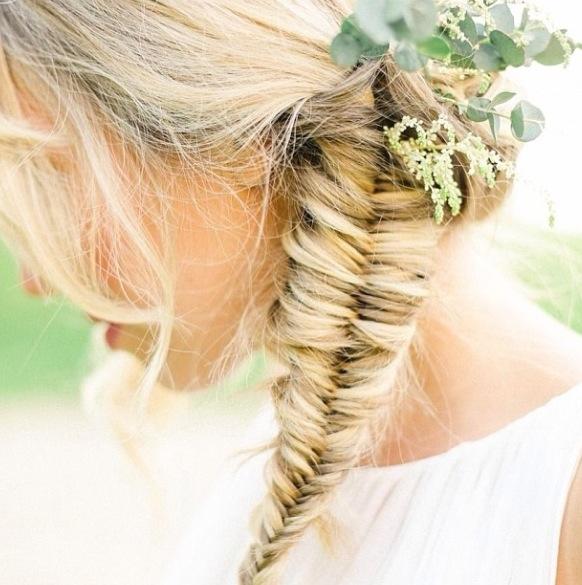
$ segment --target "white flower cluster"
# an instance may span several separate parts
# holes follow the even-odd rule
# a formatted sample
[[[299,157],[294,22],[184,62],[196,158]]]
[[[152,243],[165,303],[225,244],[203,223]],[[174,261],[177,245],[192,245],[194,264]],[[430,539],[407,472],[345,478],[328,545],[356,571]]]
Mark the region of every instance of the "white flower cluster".
[[[458,140],[453,125],[445,115],[440,115],[427,129],[418,118],[405,116],[391,128],[384,126],[384,134],[389,151],[400,157],[408,170],[415,178],[423,183],[425,190],[429,193],[435,206],[434,213],[435,221],[439,224],[443,222],[445,205],[449,205],[453,217],[460,212],[462,200],[462,192],[454,176],[453,156],[457,153],[464,155],[468,163],[468,175],[480,175],[491,189],[494,186],[499,172],[503,170],[508,178],[514,174],[513,163],[503,161],[499,153],[487,147],[479,136],[469,133],[462,139]],[[414,130],[415,137],[403,137],[403,133],[409,129]]]
[[[453,5],[441,3],[440,6],[445,6],[449,10],[443,10],[439,12],[439,24],[443,29],[447,30],[452,38],[460,41],[469,42],[469,40],[461,29],[461,24],[465,19],[467,11],[466,7],[462,7],[455,4]],[[455,8],[457,10],[452,10],[451,8]]]
[[[490,11],[490,5],[484,0],[438,0],[437,4],[441,10],[439,12],[439,24],[450,32],[452,37],[459,40],[468,42],[467,36],[463,33],[460,26],[469,11],[474,15],[481,17],[488,32],[495,29],[495,23]]]

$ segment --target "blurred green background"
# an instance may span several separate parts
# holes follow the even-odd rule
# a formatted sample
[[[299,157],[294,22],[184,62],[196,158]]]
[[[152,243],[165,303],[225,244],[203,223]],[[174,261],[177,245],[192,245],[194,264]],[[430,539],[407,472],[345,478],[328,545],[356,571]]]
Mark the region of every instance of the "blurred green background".
[[[80,381],[89,369],[88,355],[91,342],[91,322],[79,311],[59,297],[39,298],[28,295],[20,288],[17,266],[7,249],[0,242],[0,396],[23,394],[54,393],[75,395]],[[554,232],[548,229],[534,228],[523,225],[514,225],[509,229],[496,231],[494,241],[518,278],[531,287],[539,304],[550,313],[576,330],[582,332],[582,235]],[[252,367],[259,370],[265,364],[260,357],[254,361]]]
[[[88,353],[90,342],[91,322],[78,310],[62,299],[55,297],[44,298],[34,297],[24,292],[20,285],[17,264],[5,246],[0,241],[0,394],[5,394],[42,392],[75,393],[79,382],[89,366]]]

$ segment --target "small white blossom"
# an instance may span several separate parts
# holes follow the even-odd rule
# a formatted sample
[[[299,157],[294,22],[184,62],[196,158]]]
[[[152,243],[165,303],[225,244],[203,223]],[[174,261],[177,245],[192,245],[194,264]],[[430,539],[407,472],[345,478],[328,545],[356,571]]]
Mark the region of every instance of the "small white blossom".
[[[419,119],[407,116],[390,128],[384,126],[384,133],[388,149],[394,154],[399,156],[410,173],[423,184],[424,189],[429,193],[435,205],[434,214],[435,221],[440,224],[444,218],[444,209],[447,204],[453,216],[460,212],[462,201],[462,192],[455,179],[453,159],[455,152],[464,155],[468,163],[467,174],[481,176],[490,188],[494,187],[498,173],[503,170],[508,178],[513,176],[514,169],[512,163],[503,161],[498,152],[487,148],[481,138],[471,133],[467,134],[462,140],[458,140],[453,125],[445,115],[441,114],[427,129]],[[402,138],[403,133],[408,129],[414,129],[415,137]]]

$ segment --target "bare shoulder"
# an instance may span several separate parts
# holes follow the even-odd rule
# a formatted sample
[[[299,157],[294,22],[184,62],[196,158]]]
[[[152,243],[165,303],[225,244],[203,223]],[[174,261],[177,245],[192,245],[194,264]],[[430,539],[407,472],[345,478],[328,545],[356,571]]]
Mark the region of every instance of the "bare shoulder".
[[[563,512],[559,542],[558,559],[556,577],[556,585],[582,585],[582,453],[580,458],[571,483]],[[552,356],[552,363],[548,364],[550,371],[561,372],[564,377],[559,376],[548,381],[547,387],[556,388],[554,394],[560,394],[567,388],[582,380],[582,336],[578,333],[571,330],[563,330],[560,336],[555,341],[556,351]],[[582,433],[582,420],[580,429]]]
[[[581,457],[571,483],[562,519],[562,524],[560,533],[556,585],[582,585],[582,459]],[[580,335],[574,334],[574,343],[568,345],[569,353],[574,364],[579,364],[582,356],[582,346]]]
[[[569,491],[563,517],[560,535],[557,574],[556,585],[582,585],[582,458],[579,463]]]

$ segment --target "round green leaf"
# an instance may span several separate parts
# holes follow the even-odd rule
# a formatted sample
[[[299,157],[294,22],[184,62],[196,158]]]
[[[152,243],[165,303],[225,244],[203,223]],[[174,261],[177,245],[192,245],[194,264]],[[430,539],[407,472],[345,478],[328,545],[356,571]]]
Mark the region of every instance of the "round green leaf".
[[[420,54],[410,45],[403,43],[398,46],[394,56],[396,62],[400,68],[406,71],[416,71],[422,68],[427,63],[428,59],[424,56]]]
[[[390,46],[389,44],[383,45],[370,44],[364,47],[362,51],[362,56],[370,58],[378,58],[383,56],[388,50]]]
[[[449,62],[452,67],[455,67],[467,69],[475,69],[475,65],[472,59],[461,54],[453,53],[450,58]]]
[[[362,53],[362,45],[352,36],[346,33],[339,33],[332,41],[330,48],[330,53],[334,61],[339,65],[343,67],[352,67],[357,64]]]
[[[524,36],[526,44],[525,47],[525,54],[527,58],[532,58],[544,51],[548,46],[551,40],[552,36],[545,26],[540,21],[535,23],[531,23],[525,31]]]
[[[475,122],[481,122],[486,121],[490,112],[491,104],[491,99],[474,97],[470,99],[469,98],[466,114],[469,119]]]
[[[410,5],[410,0],[389,0],[385,2],[384,13],[384,18],[386,22],[390,23],[395,22],[403,18]]]
[[[507,34],[511,34],[515,28],[515,19],[511,10],[507,4],[497,4],[491,8],[489,12],[492,17],[497,29]]]
[[[438,19],[438,11],[434,0],[410,0],[410,3],[405,12],[404,19],[414,39],[419,40],[425,39],[433,34],[436,28]]]
[[[352,14],[343,20],[340,31],[347,34],[351,35],[363,45],[370,40],[363,32],[359,27],[354,14]]]
[[[451,48],[444,38],[437,36],[432,36],[425,40],[417,43],[416,47],[419,52],[428,57],[441,60],[447,58],[451,53]]]
[[[475,22],[468,13],[467,13],[463,21],[459,23],[460,30],[461,30],[469,42],[474,45],[478,42],[478,35],[476,26]]]
[[[497,71],[502,69],[503,63],[496,48],[491,44],[483,43],[475,53],[473,57],[473,60],[477,68],[486,72]]]
[[[362,56],[373,58],[380,57],[389,50],[389,42],[383,45],[379,45],[374,42],[360,30],[355,19],[355,15],[353,14],[343,20],[341,27],[341,32],[345,33],[352,36],[359,42],[362,47]]]
[[[499,116],[493,112],[488,115],[487,118],[493,138],[497,141],[497,137],[500,129],[500,125],[501,121]]]
[[[525,53],[523,48],[517,46],[513,39],[503,32],[498,30],[496,30],[491,32],[490,37],[491,42],[505,63],[515,67],[519,67],[523,65],[525,61]]]
[[[404,40],[407,41],[413,41],[413,35],[409,28],[404,19],[401,19],[390,24],[390,26],[394,34],[396,39],[400,41]]]
[[[496,107],[513,99],[517,94],[514,92],[505,91],[500,93],[493,98],[491,102],[491,107]]]
[[[526,101],[520,101],[513,109],[511,113],[511,126],[514,137],[522,142],[526,142],[536,139],[542,132],[545,125],[545,119],[543,113],[537,107]]]
[[[547,46],[540,54],[535,55],[534,59],[541,64],[548,66],[558,65],[564,63],[566,59],[566,55],[563,47],[558,38],[553,34]]]
[[[460,55],[468,58],[472,57],[475,51],[474,46],[470,43],[466,41],[447,37],[447,41],[453,52]]]
[[[385,5],[385,0],[358,0],[354,12],[358,25],[369,38],[377,44],[384,44],[389,42],[394,39],[394,34],[390,27],[383,17]]]

